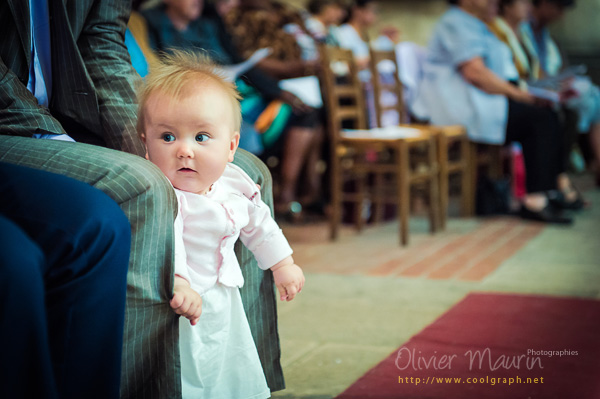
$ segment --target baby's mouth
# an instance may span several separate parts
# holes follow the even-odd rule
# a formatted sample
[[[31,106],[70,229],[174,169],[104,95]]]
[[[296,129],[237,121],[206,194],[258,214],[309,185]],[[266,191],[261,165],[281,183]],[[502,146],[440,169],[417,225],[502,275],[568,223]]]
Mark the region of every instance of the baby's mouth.
[[[195,170],[194,170],[190,168],[184,168],[186,167],[178,169],[179,172],[190,173],[195,173]]]

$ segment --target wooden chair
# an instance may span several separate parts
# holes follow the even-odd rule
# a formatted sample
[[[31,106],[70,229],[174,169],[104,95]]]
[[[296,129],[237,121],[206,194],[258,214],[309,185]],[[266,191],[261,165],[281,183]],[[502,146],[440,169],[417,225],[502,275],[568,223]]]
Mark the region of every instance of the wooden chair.
[[[504,168],[504,163],[505,157],[503,153],[504,146],[500,145],[496,145],[470,142],[470,148],[469,152],[471,169],[470,167],[470,181],[474,188],[477,188],[478,179],[481,174],[482,170],[492,179],[498,179],[503,177],[505,173]],[[475,204],[473,204],[473,213],[475,213]]]
[[[359,232],[364,225],[363,206],[367,199],[376,202],[396,204],[399,227],[400,245],[408,244],[408,228],[411,187],[420,184],[426,186],[429,197],[429,216],[431,233],[437,229],[438,211],[438,172],[434,136],[426,129],[415,130],[415,137],[384,137],[374,131],[368,131],[361,137],[354,137],[341,129],[349,124],[355,129],[367,129],[366,110],[363,88],[358,78],[357,68],[351,51],[332,47],[323,47],[321,52],[322,58],[322,72],[321,81],[328,122],[331,149],[330,160],[332,210],[331,215],[331,239],[337,239],[343,203],[348,202],[355,204],[354,219]],[[375,192],[369,178],[383,175],[394,176],[393,183]],[[426,155],[426,165],[416,165],[411,154],[421,149]],[[355,192],[346,192],[344,184],[350,181],[355,183]],[[345,72],[344,77],[340,77],[340,71]]]
[[[468,138],[466,130],[463,126],[445,126],[414,124],[408,126],[427,128],[434,135],[437,146],[437,159],[439,170],[440,204],[440,228],[445,229],[447,216],[449,189],[449,178],[451,174],[460,174],[461,182],[461,215],[466,216],[473,216],[475,211],[475,185],[470,167],[474,153]],[[383,119],[386,112],[393,112],[397,113],[400,124],[404,121],[408,120],[403,100],[402,84],[399,77],[399,68],[395,51],[377,51],[371,48],[370,52],[371,58],[370,66],[372,77],[377,126],[383,126]],[[384,95],[389,94],[396,98],[395,102],[386,103],[382,101]],[[379,68],[384,66],[387,62],[386,73],[382,74]],[[450,151],[454,149],[459,151]]]

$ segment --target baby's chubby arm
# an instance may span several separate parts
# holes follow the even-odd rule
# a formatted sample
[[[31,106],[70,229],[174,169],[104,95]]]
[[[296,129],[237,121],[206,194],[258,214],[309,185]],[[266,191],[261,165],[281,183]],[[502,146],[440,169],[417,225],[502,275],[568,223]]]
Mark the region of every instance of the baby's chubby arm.
[[[275,283],[280,295],[280,299],[290,301],[302,290],[305,280],[303,273],[300,267],[294,263],[292,256],[287,257],[270,268],[273,273]]]
[[[176,313],[189,319],[192,326],[197,324],[202,311],[202,298],[196,291],[191,288],[187,262],[187,255],[183,238],[183,221],[181,207],[181,202],[183,199],[178,192],[176,192],[178,199],[179,207],[177,216],[174,223],[174,266],[175,270],[174,281],[174,295],[170,302],[170,306]]]
[[[192,289],[188,281],[181,276],[175,275],[174,286],[174,295],[169,304],[176,313],[189,319],[192,326],[197,324],[202,311],[202,298],[196,291]]]
[[[238,166],[230,164],[226,171],[231,181],[247,199],[249,222],[241,229],[240,238],[243,243],[255,256],[261,269],[265,270],[269,269],[273,272],[274,280],[280,295],[280,299],[290,301],[300,292],[305,282],[305,278],[300,267],[295,264],[291,255],[292,250],[279,227],[271,216],[270,208],[261,200],[260,187],[242,170]]]

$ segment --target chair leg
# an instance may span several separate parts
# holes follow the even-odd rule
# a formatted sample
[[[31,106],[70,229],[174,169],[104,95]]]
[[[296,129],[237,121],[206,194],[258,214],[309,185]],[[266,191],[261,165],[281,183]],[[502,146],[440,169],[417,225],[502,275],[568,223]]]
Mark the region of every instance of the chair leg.
[[[357,184],[356,188],[357,198],[354,209],[354,220],[356,228],[359,233],[363,230],[364,226],[364,219],[363,215],[365,203],[365,196],[366,180],[367,176],[366,172],[359,174],[357,178]]]
[[[449,180],[448,165],[448,141],[447,136],[443,133],[439,133],[437,137],[437,149],[439,173],[439,213],[440,217],[439,226],[442,230],[446,230],[447,213],[448,207],[449,185],[448,178]]]
[[[464,217],[473,217],[475,213],[474,205],[475,201],[474,197],[475,193],[475,186],[473,185],[472,170],[476,166],[472,163],[470,142],[466,136],[461,141],[461,156],[463,164],[463,167],[461,171],[461,215]]]
[[[490,163],[491,161],[490,170],[490,176],[495,179],[499,179],[503,176],[502,153],[502,146],[490,146],[489,151],[490,149]]]
[[[383,200],[384,196],[383,192],[384,182],[384,177],[385,177],[383,173],[375,173],[374,180],[375,187],[373,191],[374,195],[373,200],[374,222],[379,223],[383,222],[385,203]]]
[[[407,245],[409,240],[408,233],[410,200],[409,161],[409,155],[407,143],[401,140],[398,147],[398,161],[399,169],[397,173],[398,207],[397,213],[398,215],[400,245],[405,246]]]
[[[476,196],[477,182],[479,170],[478,155],[478,144],[473,142],[469,142],[469,158],[470,177],[469,175],[470,184],[473,190],[471,197],[471,208],[474,215],[476,210]]]
[[[438,151],[437,147],[437,143],[435,139],[431,137],[428,147],[428,154],[429,164],[434,168],[434,172],[430,174],[429,185],[429,207],[430,233],[432,234],[436,232],[441,224],[440,201],[440,183],[438,167],[440,167],[435,165],[438,163],[437,156]]]
[[[342,181],[340,161],[334,148],[333,152],[331,168],[331,204],[332,202],[330,220],[330,236],[331,240],[336,240],[338,237],[339,224],[341,219],[342,199]]]

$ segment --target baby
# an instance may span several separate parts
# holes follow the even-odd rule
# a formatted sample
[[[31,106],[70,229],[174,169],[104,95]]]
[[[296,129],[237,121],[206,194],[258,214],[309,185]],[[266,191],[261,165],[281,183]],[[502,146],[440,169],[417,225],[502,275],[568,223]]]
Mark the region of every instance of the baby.
[[[140,92],[138,130],[147,150],[147,158],[159,167],[174,186],[180,209],[175,222],[175,285],[171,308],[191,322],[180,319],[180,344],[183,398],[268,398],[270,394],[243,308],[239,291],[244,281],[234,251],[234,244],[238,238],[252,251],[262,269],[271,269],[281,300],[292,300],[303,288],[304,278],[301,270],[294,262],[290,246],[271,216],[269,207],[261,200],[258,188],[246,173],[232,163],[238,145],[241,120],[239,97],[234,85],[223,78],[216,67],[203,56],[179,51],[166,56],[159,64],[153,66]]]

